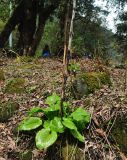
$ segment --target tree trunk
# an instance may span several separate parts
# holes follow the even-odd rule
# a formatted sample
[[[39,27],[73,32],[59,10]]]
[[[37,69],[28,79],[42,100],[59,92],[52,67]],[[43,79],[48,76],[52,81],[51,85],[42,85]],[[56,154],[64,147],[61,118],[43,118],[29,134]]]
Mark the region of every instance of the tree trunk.
[[[72,13],[72,17],[70,27],[69,40],[68,44],[69,42],[68,46],[68,49],[70,52],[71,53],[72,40],[73,36],[73,25],[75,16],[76,6],[76,0],[73,0],[73,6]]]
[[[44,32],[44,29],[46,22],[50,16],[56,8],[58,6],[54,5],[49,6],[48,8],[44,9],[45,8],[40,8],[39,16],[39,20],[38,25],[34,38],[30,47],[29,48],[29,54],[28,52],[29,56],[34,56],[35,54],[35,52],[40,42]]]
[[[22,51],[22,54],[26,54],[30,56],[34,56],[38,45],[41,40],[44,30],[45,24],[47,20],[56,8],[58,7],[61,0],[58,0],[57,2],[54,0],[54,4],[53,1],[53,0],[52,1],[51,5],[44,5],[45,3],[45,1],[37,0],[22,0],[18,6],[16,8],[13,13],[13,14],[8,21],[3,31],[1,32],[0,37],[0,48],[3,48],[5,44],[9,37],[10,33],[14,30],[16,25],[18,25],[18,29],[20,34],[19,42],[18,43],[18,47],[20,47]],[[39,16],[39,20],[38,25],[36,25],[37,16]]]
[[[22,17],[23,9],[23,1],[21,1],[21,3],[17,6],[12,15],[5,26],[4,29],[0,34],[0,48],[3,48],[9,37],[11,33],[14,29],[15,27],[20,21]]]
[[[25,1],[24,3],[24,7],[23,16],[24,17],[20,23],[19,27],[18,30],[19,28],[20,38],[20,46],[21,54],[26,55],[27,55],[29,50],[29,46],[30,46],[33,40],[34,34],[36,29],[36,25],[37,9],[38,1],[34,1],[30,0],[29,1]]]

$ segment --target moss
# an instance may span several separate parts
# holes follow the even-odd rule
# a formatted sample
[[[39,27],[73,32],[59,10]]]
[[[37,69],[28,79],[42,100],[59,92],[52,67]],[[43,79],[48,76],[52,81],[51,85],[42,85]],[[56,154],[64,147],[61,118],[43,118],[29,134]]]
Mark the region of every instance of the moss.
[[[8,93],[22,93],[26,90],[24,90],[25,83],[25,79],[21,78],[14,78],[10,80],[9,81],[6,86],[5,88],[5,92]]]
[[[30,151],[26,151],[24,152],[19,154],[20,160],[31,160],[32,158],[32,152]]]
[[[98,73],[97,75],[100,80],[102,85],[107,85],[111,86],[111,82],[109,73],[103,72]]]
[[[16,110],[20,107],[19,106],[16,102],[12,102],[11,101],[4,103],[0,103],[0,122],[7,122],[9,118],[11,118]]]
[[[27,62],[25,63],[29,62],[33,62],[34,60],[34,58],[33,57],[25,56],[18,56],[16,60],[22,62]]]
[[[115,141],[119,147],[122,152],[127,156],[127,115],[125,115],[121,117],[118,117],[116,121],[114,126],[113,126],[111,134],[112,134],[112,136],[115,140]]]
[[[41,69],[43,67],[41,65],[37,64],[26,63],[22,65],[21,65],[19,69],[27,70],[28,68],[28,70],[31,69],[29,70],[36,69]]]
[[[0,81],[4,81],[5,79],[4,71],[1,69],[0,70]]]
[[[72,89],[73,94],[74,92],[74,97],[76,98],[80,98],[84,96],[85,95],[87,95],[94,92],[96,90],[101,88],[103,84],[104,85],[109,85],[110,87],[111,83],[110,76],[108,73],[104,72],[92,72],[88,73],[84,73],[77,76],[73,84]]]

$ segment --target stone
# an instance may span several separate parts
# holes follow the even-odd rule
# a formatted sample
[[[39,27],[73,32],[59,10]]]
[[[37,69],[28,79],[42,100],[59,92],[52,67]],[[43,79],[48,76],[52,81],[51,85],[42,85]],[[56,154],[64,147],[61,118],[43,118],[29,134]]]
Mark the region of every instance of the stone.
[[[105,72],[92,72],[88,73],[83,73],[79,75],[77,75],[77,77],[75,79],[71,88],[73,89],[71,89],[72,91],[73,96],[74,94],[74,98],[79,99],[80,99],[84,96],[86,96],[91,93],[92,93],[98,89],[99,89],[103,86],[101,85],[107,85],[111,86],[111,82],[109,74]]]
[[[117,119],[115,123],[115,124],[112,129],[111,134],[113,138],[119,147],[122,153],[123,152],[127,157],[127,114],[121,117],[117,117]]]
[[[19,156],[20,160],[32,160],[32,151],[27,150],[27,151],[20,153]]]
[[[9,101],[10,102],[0,103],[0,122],[4,122],[3,123],[8,121],[8,119],[12,117],[15,111],[18,110],[19,106],[18,103]]]
[[[24,90],[25,84],[25,79],[23,78],[18,77],[20,78],[14,78],[9,80],[5,87],[5,93],[9,93],[13,94],[14,93],[24,93],[25,89]]]

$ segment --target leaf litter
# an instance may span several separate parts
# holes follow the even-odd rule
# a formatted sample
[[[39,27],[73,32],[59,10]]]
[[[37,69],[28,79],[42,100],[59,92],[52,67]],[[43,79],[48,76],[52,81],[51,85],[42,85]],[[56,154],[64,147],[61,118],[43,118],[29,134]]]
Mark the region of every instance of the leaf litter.
[[[20,152],[31,148],[33,155],[33,159],[38,160],[42,158],[46,154],[45,151],[40,151],[36,150],[35,146],[30,144],[33,143],[33,138],[30,136],[21,134],[20,137],[17,133],[15,137],[15,128],[18,124],[26,115],[30,108],[36,106],[45,107],[45,98],[55,92],[55,93],[59,94],[61,93],[62,75],[62,62],[56,59],[39,59],[33,62],[21,63],[17,63],[16,60],[10,59],[4,59],[0,60],[4,62],[0,67],[4,70],[6,80],[1,82],[0,83],[0,101],[3,103],[12,100],[19,104],[19,110],[15,112],[14,117],[10,118],[8,122],[4,123],[0,123],[0,160],[4,159],[9,160],[18,160],[17,156],[13,156],[14,153]],[[84,132],[86,138],[85,143],[81,150],[87,155],[88,159],[93,160],[97,159],[100,160],[111,160],[115,159],[119,156],[122,160],[126,159],[125,155],[120,151],[119,147],[110,141],[110,133],[112,128],[115,121],[118,116],[124,116],[127,112],[127,90],[124,92],[124,77],[125,69],[118,69],[107,67],[101,63],[95,60],[86,60],[82,59],[77,62],[80,63],[82,73],[83,72],[98,71],[107,71],[111,74],[112,85],[110,88],[104,85],[102,89],[95,91],[96,92],[87,96],[89,97],[85,97],[80,100],[71,99],[72,107],[86,107],[91,114],[92,119],[90,124],[87,129],[87,134]],[[4,89],[7,81],[14,77],[21,77],[26,79],[27,83],[24,89],[25,89],[25,93],[17,94],[12,94],[4,93]],[[111,126],[106,124],[111,121],[113,119],[113,123]]]

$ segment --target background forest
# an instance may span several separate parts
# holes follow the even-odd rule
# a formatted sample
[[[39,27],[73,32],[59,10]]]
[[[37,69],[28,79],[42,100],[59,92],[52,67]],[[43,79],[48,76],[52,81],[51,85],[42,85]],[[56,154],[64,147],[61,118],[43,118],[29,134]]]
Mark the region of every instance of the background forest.
[[[20,55],[24,54],[41,56],[43,48],[44,48],[45,44],[49,45],[51,49],[52,55],[58,56],[63,46],[64,36],[64,30],[63,32],[64,27],[66,11],[67,1],[57,2],[46,2],[42,1],[30,2],[27,3],[22,1],[13,1],[9,3],[8,1],[1,1],[0,10],[1,14],[0,15],[0,30],[2,31],[0,35],[1,46],[2,48],[5,44],[7,49],[9,48],[8,41],[9,35],[13,30],[13,50],[18,51]],[[118,19],[123,23],[117,24],[117,31],[115,34],[109,29],[110,23],[107,29],[106,16],[109,14],[108,9],[104,10],[101,8],[95,5],[93,0],[89,1],[77,1],[76,16],[74,22],[74,29],[72,45],[72,52],[77,55],[82,56],[88,53],[92,54],[93,57],[99,56],[105,58],[109,58],[123,59],[119,57],[127,54],[123,51],[123,47],[126,47],[126,44],[124,43],[126,35],[126,28],[125,24],[126,18],[126,13],[119,12],[119,16]],[[112,6],[116,4],[118,6],[125,4],[123,2],[115,1],[107,2],[109,8],[114,7]],[[29,14],[26,13],[27,9],[29,10]],[[29,15],[33,15],[30,20]],[[10,11],[10,5],[13,5]],[[44,13],[39,13],[43,10]],[[22,7],[25,8],[22,11]],[[26,51],[30,49],[32,51]],[[15,12],[12,14],[13,10]],[[9,16],[11,18],[8,20]],[[20,7],[21,13],[19,10]],[[26,17],[26,20],[23,18]],[[16,15],[18,18],[17,20]]]

